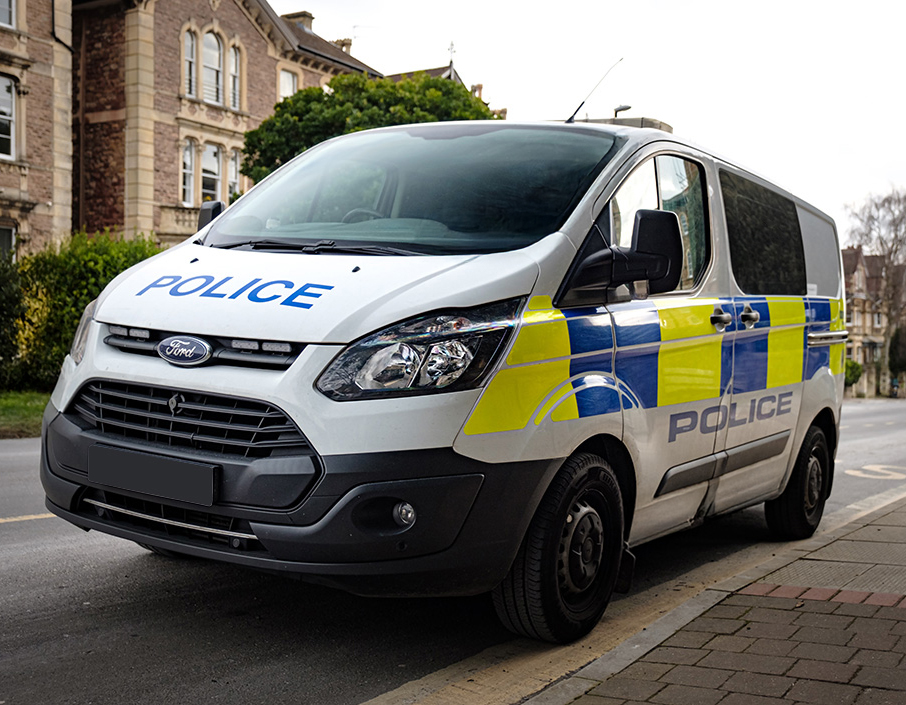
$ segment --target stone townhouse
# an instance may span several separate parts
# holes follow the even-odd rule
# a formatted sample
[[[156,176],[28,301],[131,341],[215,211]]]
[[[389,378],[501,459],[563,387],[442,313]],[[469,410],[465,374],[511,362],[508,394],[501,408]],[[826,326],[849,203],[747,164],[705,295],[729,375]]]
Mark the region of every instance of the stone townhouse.
[[[349,54],[350,40],[328,42],[312,32],[312,15],[306,11],[278,17],[265,0],[73,0],[73,194],[72,227],[91,231],[107,227],[131,233],[155,233],[163,243],[178,242],[194,231],[199,204],[208,200],[228,201],[251,184],[239,172],[244,134],[272,113],[274,104],[301,88],[324,85],[335,75],[352,72],[381,75]]]
[[[857,396],[873,396],[877,389],[886,390],[889,382],[889,370],[876,368],[881,361],[883,348],[889,342],[885,340],[886,314],[883,298],[884,284],[883,260],[880,256],[864,254],[861,246],[843,248],[842,253],[846,292],[846,326],[849,333],[846,350],[846,357],[863,365],[863,374],[853,391]]]
[[[23,253],[36,249],[68,232],[71,225],[71,172],[72,164],[71,119],[71,0],[0,0],[0,254]]]

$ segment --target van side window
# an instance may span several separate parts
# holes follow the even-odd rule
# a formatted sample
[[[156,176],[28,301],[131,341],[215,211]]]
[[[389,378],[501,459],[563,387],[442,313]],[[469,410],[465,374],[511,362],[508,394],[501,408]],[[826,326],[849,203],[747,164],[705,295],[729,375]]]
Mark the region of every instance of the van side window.
[[[744,293],[755,295],[780,294],[806,296],[805,258],[798,214],[793,201],[771,190],[738,175],[721,169],[720,182],[725,207],[728,236],[733,273],[740,288]]]
[[[685,290],[692,289],[702,276],[709,260],[709,248],[708,225],[704,201],[704,181],[701,167],[694,162],[674,156],[662,155],[655,158],[660,202],[660,209],[676,213],[680,222],[684,253],[684,264],[678,289]]]
[[[701,277],[709,261],[710,249],[704,194],[704,181],[702,168],[694,162],[673,155],[661,155],[647,161],[637,168],[621,186],[611,202],[613,244],[623,247],[630,247],[636,211],[643,209],[659,209],[675,212],[679,220],[683,237],[684,263],[678,290],[692,289]]]

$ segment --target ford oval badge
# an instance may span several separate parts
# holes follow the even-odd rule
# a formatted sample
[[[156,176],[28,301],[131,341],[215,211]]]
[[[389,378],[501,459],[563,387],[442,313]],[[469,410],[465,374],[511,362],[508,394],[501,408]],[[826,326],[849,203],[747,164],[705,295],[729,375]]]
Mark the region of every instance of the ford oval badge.
[[[159,342],[156,349],[159,356],[170,363],[179,366],[194,366],[202,364],[212,357],[212,347],[204,340],[194,336],[181,335],[169,337]]]

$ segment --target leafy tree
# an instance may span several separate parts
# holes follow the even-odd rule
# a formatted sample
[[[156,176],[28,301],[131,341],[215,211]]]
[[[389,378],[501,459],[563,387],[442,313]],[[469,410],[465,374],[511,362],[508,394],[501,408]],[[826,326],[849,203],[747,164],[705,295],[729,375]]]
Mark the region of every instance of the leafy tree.
[[[412,77],[396,82],[389,79],[370,79],[361,74],[340,75],[331,80],[326,91],[316,86],[302,90],[275,105],[275,114],[264,120],[259,127],[246,133],[242,173],[257,181],[305,150],[325,140],[344,134],[372,128],[413,123],[458,120],[491,119],[494,115],[482,101],[457,82],[417,73]]]
[[[890,341],[889,366],[889,371],[892,376],[897,377],[906,371],[906,328],[898,327],[895,331]]]
[[[850,231],[850,239],[864,248],[868,253],[880,256],[882,267],[882,287],[880,294],[882,310],[886,317],[884,340],[891,341],[895,329],[902,319],[906,306],[904,286],[904,273],[906,269],[906,191],[894,188],[888,195],[871,195],[860,208],[849,210],[854,224]],[[889,366],[889,350],[887,344],[882,348],[881,369]]]

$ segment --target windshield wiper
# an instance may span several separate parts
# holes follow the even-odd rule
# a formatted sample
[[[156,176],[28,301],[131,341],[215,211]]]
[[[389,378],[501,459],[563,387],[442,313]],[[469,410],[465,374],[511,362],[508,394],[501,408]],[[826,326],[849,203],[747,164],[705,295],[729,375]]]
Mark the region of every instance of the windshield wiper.
[[[211,246],[221,249],[231,249],[241,247],[247,247],[258,250],[286,250],[297,251],[309,254],[317,254],[323,252],[374,255],[415,255],[420,253],[410,250],[382,245],[337,244],[334,240],[323,240],[316,242],[302,242],[290,240],[264,239],[251,239],[238,242]]]

